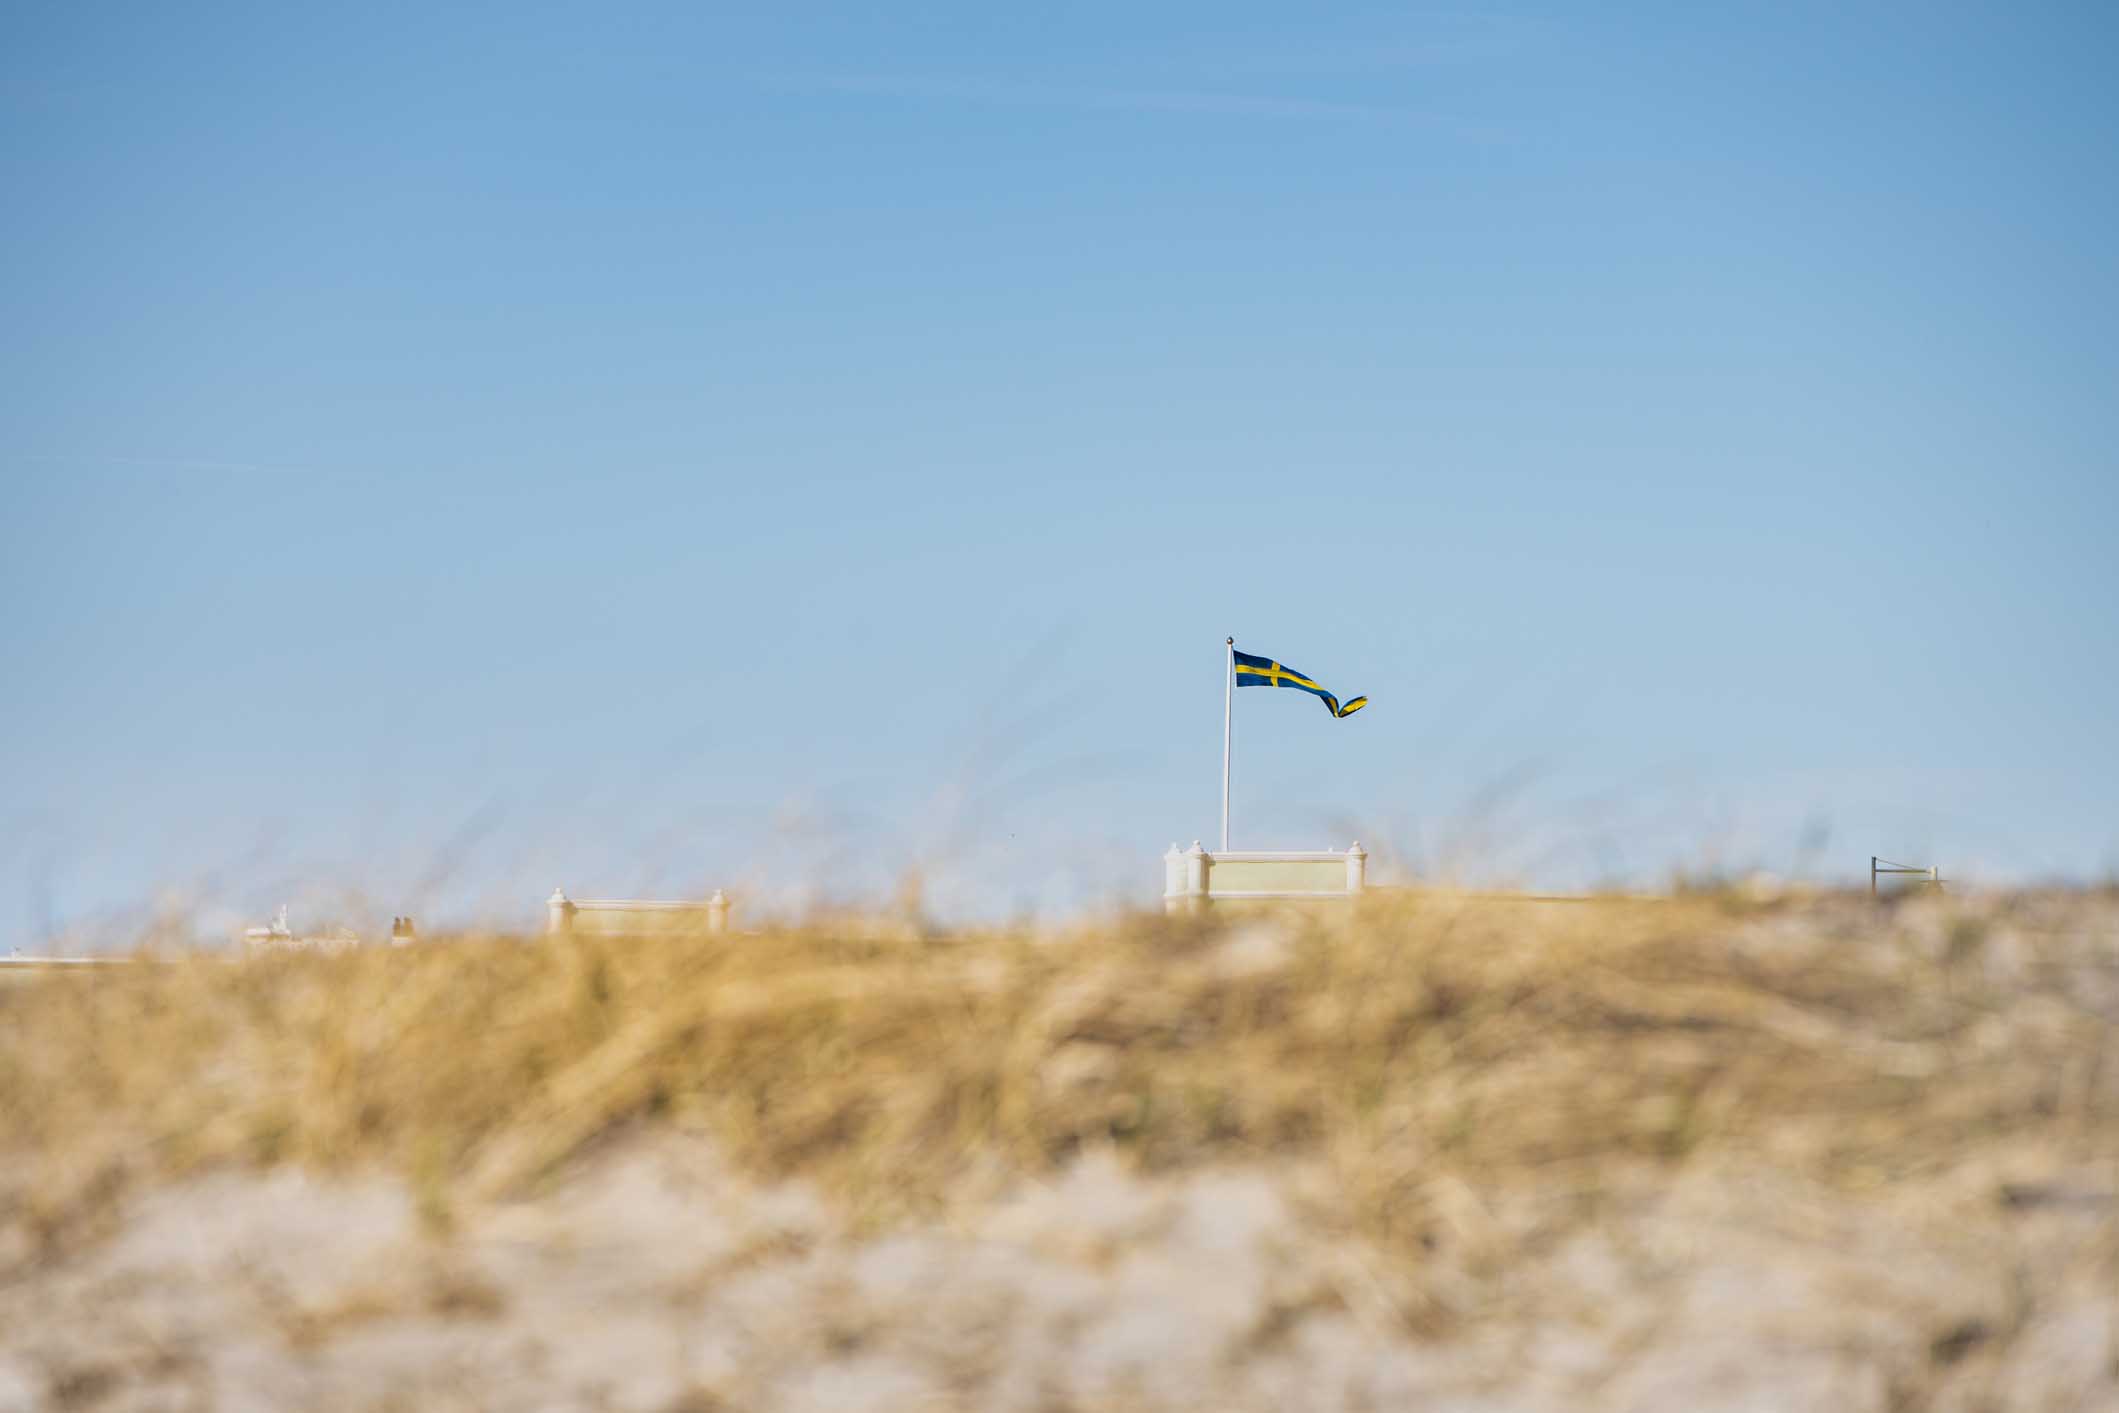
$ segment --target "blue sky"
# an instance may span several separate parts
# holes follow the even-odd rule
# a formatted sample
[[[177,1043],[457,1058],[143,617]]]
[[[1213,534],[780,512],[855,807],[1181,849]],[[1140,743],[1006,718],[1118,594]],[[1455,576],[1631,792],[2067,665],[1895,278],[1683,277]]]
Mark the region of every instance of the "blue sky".
[[[1295,692],[1238,698],[1237,844],[1375,847],[1386,869],[1571,886],[1725,868],[1852,878],[1875,852],[1997,880],[2104,876],[2119,866],[2118,654],[2119,210],[2119,22],[2107,6],[1004,7],[19,6],[0,18],[0,473],[10,528],[0,624],[0,936],[121,928],[157,906],[218,926],[291,896],[313,916],[534,919],[541,896],[742,886],[757,900],[879,897],[916,871],[938,911],[975,917],[1155,896],[1161,849],[1217,828],[1223,636],[1375,703],[1341,723]]]

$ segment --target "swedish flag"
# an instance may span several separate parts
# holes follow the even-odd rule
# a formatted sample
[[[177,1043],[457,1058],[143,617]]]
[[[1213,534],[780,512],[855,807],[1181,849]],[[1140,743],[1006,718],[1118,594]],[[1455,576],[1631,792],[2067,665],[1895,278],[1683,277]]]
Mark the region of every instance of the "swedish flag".
[[[1312,679],[1278,662],[1237,651],[1233,651],[1235,682],[1238,687],[1253,686],[1286,687],[1308,692],[1322,699],[1328,710],[1337,718],[1349,716],[1366,705],[1369,699],[1364,696],[1354,697],[1342,706],[1338,698]]]

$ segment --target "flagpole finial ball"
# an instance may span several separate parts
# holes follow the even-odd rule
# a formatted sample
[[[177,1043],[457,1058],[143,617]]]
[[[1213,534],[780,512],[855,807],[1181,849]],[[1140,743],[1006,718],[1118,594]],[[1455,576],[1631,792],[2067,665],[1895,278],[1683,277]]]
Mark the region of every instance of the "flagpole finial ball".
[[[1233,647],[1233,635],[1225,639],[1226,644]]]

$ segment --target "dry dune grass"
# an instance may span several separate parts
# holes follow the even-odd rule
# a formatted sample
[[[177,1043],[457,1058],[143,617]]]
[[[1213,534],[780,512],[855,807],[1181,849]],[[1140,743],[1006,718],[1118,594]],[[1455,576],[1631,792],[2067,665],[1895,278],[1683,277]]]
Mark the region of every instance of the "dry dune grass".
[[[812,1188],[856,1239],[951,1223],[1091,1157],[1156,1182],[1270,1166],[1316,1235],[1378,1253],[1375,1307],[1396,1338],[1441,1340],[1537,1302],[1525,1275],[1637,1190],[1691,1173],[1841,1196],[1858,1212],[1904,1200],[2000,1214],[2073,1204],[2072,1257],[2119,1290],[2112,1185],[2119,1172],[2119,906],[2086,895],[1914,902],[1890,911],[1850,898],[1768,905],[1717,897],[1530,908],[1434,896],[1382,901],[1353,913],[1173,921],[1139,916],[1061,935],[979,933],[921,938],[831,930],[692,940],[460,938],[412,949],[152,965],[0,989],[0,1262],[8,1279],[36,1281],[109,1237],[137,1197],[180,1178],[272,1167],[401,1178],[435,1242],[480,1212],[532,1201],[643,1132],[697,1135],[746,1183]],[[2007,1321],[1997,1313],[1934,1334],[1939,1366]]]
[[[0,1135],[17,1178],[9,1205],[50,1239],[128,1183],[220,1163],[392,1166],[429,1188],[436,1206],[514,1193],[627,1121],[667,1116],[707,1129],[751,1172],[808,1177],[877,1221],[933,1207],[969,1180],[1050,1170],[1086,1144],[1108,1143],[1150,1170],[1263,1152],[1317,1155],[1347,1180],[1360,1222],[1391,1242],[1421,1242],[1431,1222],[1422,1196],[1439,1173],[1486,1185],[1529,1171],[1737,1149],[1838,1182],[1869,1184],[1933,1170],[1985,1141],[2022,1138],[2109,1155],[2119,1106],[2119,964],[2108,932],[2042,929],[2035,901],[1998,914],[1927,908],[1889,927],[1860,905],[1782,910],[1719,900],[1534,908],[1433,899],[1346,916],[1254,918],[1217,927],[1138,918],[1061,937],[985,933],[923,940],[797,932],[724,939],[467,939],[413,950],[175,964],[57,978],[0,996]]]

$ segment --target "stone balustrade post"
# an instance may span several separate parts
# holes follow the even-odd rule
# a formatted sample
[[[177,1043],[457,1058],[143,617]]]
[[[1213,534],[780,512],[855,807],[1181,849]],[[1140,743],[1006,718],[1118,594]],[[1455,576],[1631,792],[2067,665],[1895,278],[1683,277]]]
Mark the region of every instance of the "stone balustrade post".
[[[1184,856],[1186,893],[1185,904],[1188,911],[1198,912],[1206,908],[1209,896],[1212,856],[1205,851],[1200,841],[1195,840],[1191,848]]]
[[[556,887],[548,902],[547,935],[560,935],[569,932],[575,907],[561,889]]]
[[[1349,896],[1359,896],[1364,890],[1368,856],[1357,839],[1352,845],[1346,856],[1346,890]]]

